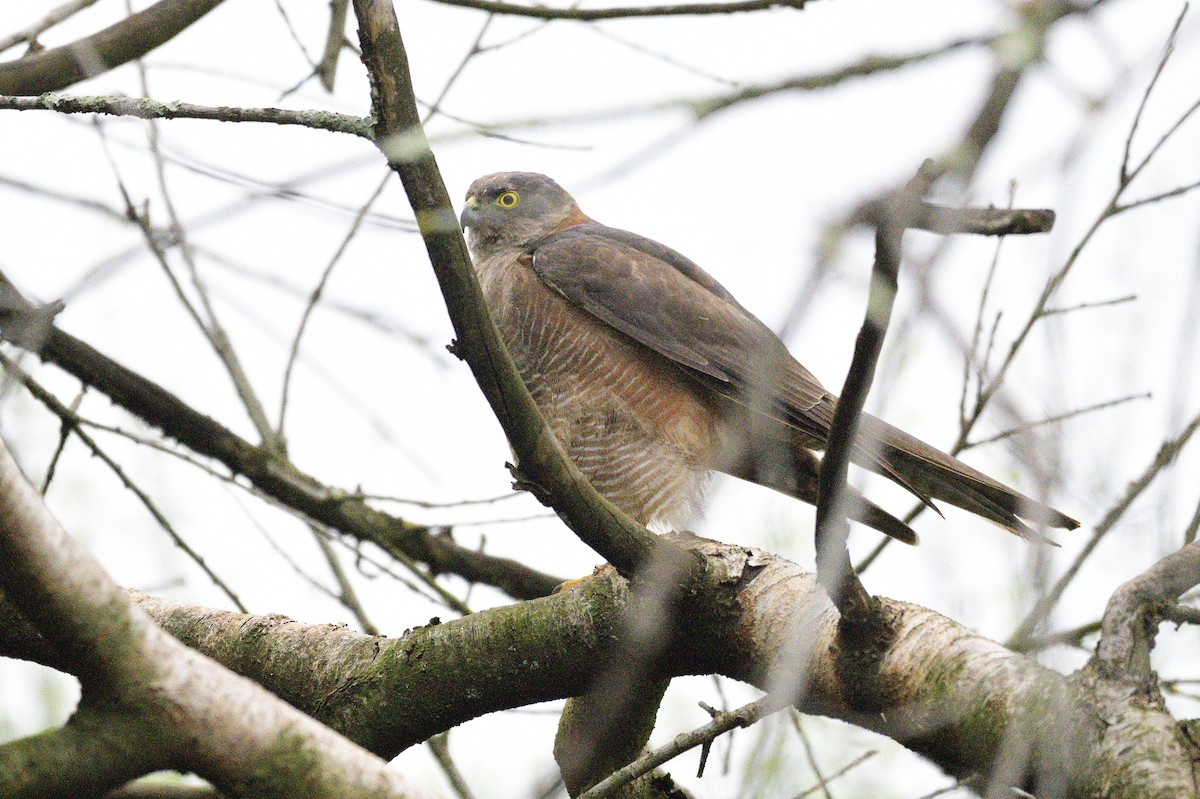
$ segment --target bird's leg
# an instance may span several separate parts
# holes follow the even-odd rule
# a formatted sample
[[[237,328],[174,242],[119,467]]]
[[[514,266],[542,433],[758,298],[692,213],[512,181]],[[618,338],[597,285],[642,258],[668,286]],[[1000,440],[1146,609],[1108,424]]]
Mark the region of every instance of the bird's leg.
[[[543,486],[532,480],[521,470],[520,466],[507,461],[505,465],[513,478],[512,488],[516,491],[525,491],[530,493],[544,505],[552,508],[548,490]]]

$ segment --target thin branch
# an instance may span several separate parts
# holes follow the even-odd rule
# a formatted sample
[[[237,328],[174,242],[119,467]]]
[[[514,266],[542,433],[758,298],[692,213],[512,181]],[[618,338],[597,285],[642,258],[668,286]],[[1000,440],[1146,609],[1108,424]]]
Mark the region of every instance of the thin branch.
[[[544,6],[528,6],[493,0],[435,0],[441,4],[475,9],[495,14],[529,17],[545,20],[559,19],[563,20],[586,21],[625,18],[745,13],[781,8],[803,9],[810,0],[740,0],[736,2],[701,3],[637,7],[620,7],[591,9],[574,7],[568,8],[555,8]]]
[[[330,8],[330,20],[323,55],[314,70],[322,86],[331,94],[334,90],[335,79],[340,54],[347,41],[345,32],[349,0],[331,0],[329,4]]]
[[[324,111],[263,108],[214,107],[174,101],[160,102],[144,98],[130,98],[44,94],[38,97],[0,96],[0,110],[35,111],[50,111],[67,114],[99,114],[134,117],[142,119],[197,119],[230,122],[251,122],[281,125],[293,125],[371,138],[371,119]]]
[[[31,54],[14,61],[0,62],[0,94],[32,96],[57,91],[136,59],[168,41],[220,5],[223,0],[162,0],[148,9],[128,17],[102,31],[67,45]]]
[[[1114,213],[1122,213],[1129,210],[1185,195],[1200,187],[1200,180],[1184,184],[1163,192],[1123,203],[1114,204]]]
[[[355,591],[336,553],[327,539],[324,531],[313,525],[309,525],[315,540],[323,555],[338,586],[338,591],[334,598],[353,614],[363,632],[370,635],[379,635],[380,631],[370,620]]]
[[[720,714],[708,723],[688,733],[678,735],[668,744],[646,754],[615,772],[580,795],[575,799],[608,799],[616,794],[619,789],[677,756],[689,750],[709,743],[730,730],[748,727],[762,719],[788,706],[787,702],[779,700],[767,695],[736,710]]]
[[[809,766],[817,779],[817,785],[800,795],[803,796],[820,790],[825,795],[826,799],[834,799],[828,788],[828,780],[823,774],[816,760],[816,756],[808,736],[802,725],[799,712],[792,711],[789,715],[792,724],[801,742]]]
[[[1091,635],[1098,633],[1101,629],[1101,622],[1097,620],[1073,628],[1025,640],[1017,651],[1030,653],[1061,645],[1084,648],[1084,639]]]
[[[851,219],[852,223],[874,225],[887,224],[908,229],[919,229],[943,235],[966,234],[1001,236],[1041,233],[1051,231],[1055,221],[1055,213],[1048,209],[1008,209],[968,207],[954,208],[923,201],[916,201],[896,208],[890,198],[884,199],[862,205]]]
[[[47,467],[45,477],[39,491],[44,496],[48,491],[56,471],[57,466],[68,442],[73,426],[65,420],[60,420],[60,430],[59,441]],[[68,408],[71,413],[76,413],[87,389],[82,387]],[[0,352],[0,358],[5,357]],[[26,378],[28,373],[23,373]],[[13,370],[9,370],[10,376]]]
[[[98,213],[112,221],[125,222],[129,221],[124,213],[101,201],[40,186],[9,176],[0,176],[0,185],[5,186],[37,196],[51,199],[60,202]]]
[[[202,332],[225,369],[241,403],[265,447],[270,451],[285,452],[286,444],[281,432],[277,434],[270,424],[263,406],[243,365],[234,348],[233,343],[213,307],[206,284],[202,279],[185,229],[173,201],[166,176],[165,163],[160,150],[158,124],[156,120],[147,120],[149,150],[154,161],[157,183],[168,218],[169,229],[177,244],[177,249],[190,277],[193,288],[204,311],[205,319],[201,318],[185,295],[171,269],[165,253],[156,243],[147,213],[138,214],[130,207],[131,216],[137,218],[147,241],[183,304]],[[143,65],[138,61],[144,95],[150,94]],[[122,186],[122,191],[128,201],[128,195]]]
[[[1072,313],[1077,311],[1108,307],[1138,300],[1137,294],[1129,294],[1109,300],[1079,303],[1074,305],[1060,308],[1047,307],[1043,312],[1043,316],[1048,316]]]
[[[879,753],[875,750],[868,750],[825,778],[821,778],[817,784],[793,797],[793,799],[804,799],[820,789],[829,797],[827,784],[848,773]]]
[[[1149,99],[1170,58],[1174,53],[1179,31],[1188,10],[1188,6],[1185,2],[1169,34],[1160,59],[1144,93],[1126,139],[1124,153],[1119,173],[1119,184],[1124,187],[1140,174],[1159,151],[1190,116],[1200,108],[1199,99],[1183,113],[1170,128],[1163,133],[1138,164],[1131,171],[1129,167],[1130,151],[1133,139]]]
[[[999,238],[996,243],[986,276],[981,290],[975,322],[970,343],[964,352],[962,386],[959,403],[959,420],[960,430],[968,425],[966,405],[969,387],[971,382],[971,367],[974,360],[976,364],[975,372],[979,377],[979,385],[983,382],[982,376],[987,367],[987,355],[976,361],[982,336],[984,318],[988,300],[998,267],[1001,252],[1005,238]],[[1015,185],[1010,183],[1008,205],[1011,209],[1014,202]],[[995,325],[992,330],[994,336]]]
[[[548,595],[563,579],[533,570],[513,560],[486,555],[461,546],[435,528],[418,525],[374,509],[349,492],[326,485],[296,468],[292,463],[246,441],[216,421],[200,413],[173,394],[52,325],[32,344],[14,321],[12,309],[26,311],[33,308],[0,273],[0,334],[15,344],[27,348],[40,345],[39,355],[110,398],[113,402],[200,455],[218,460],[235,474],[244,475],[258,490],[283,506],[330,527],[378,545],[393,556],[399,553],[428,564],[434,573],[454,573],[467,579],[495,586],[519,599],[533,598]]]
[[[40,34],[82,10],[94,4],[98,0],[71,0],[53,9],[42,19],[22,29],[0,39],[0,53],[24,42],[33,42]]]
[[[427,112],[422,121],[422,125],[427,125],[434,117],[440,113],[442,104],[472,58],[484,51],[482,44],[483,39],[492,22],[496,18],[492,15],[488,15],[468,51],[445,82],[436,99],[431,103],[427,105]]]
[[[363,59],[371,79],[377,145],[400,178],[413,210],[456,333],[456,352],[467,363],[504,430],[520,462],[519,480],[555,509],[582,540],[625,573],[630,575],[653,554],[671,553],[680,558],[690,557],[627,517],[597,493],[569,459],[528,392],[491,319],[455,213],[423,129],[413,93],[408,61],[393,6],[385,0],[354,0]],[[693,558],[686,563],[689,574],[698,564]]]
[[[98,458],[114,473],[121,482],[138,500],[173,542],[229,599],[238,610],[245,613],[249,612],[236,593],[179,534],[149,496],[134,483],[122,466],[106,453],[82,427],[82,422],[74,410],[64,405],[51,393],[42,386],[6,355],[0,352],[0,363],[8,373],[20,381],[40,403],[59,418],[64,432],[72,433]]]
[[[962,447],[961,451],[991,443],[1026,433],[1037,428],[1133,401],[1144,399],[1149,399],[1152,395],[1148,392],[1126,396],[1095,404],[1063,413],[1043,418],[1043,419],[1006,430],[989,437],[969,442]]]
[[[1059,579],[1038,602],[1017,628],[1005,645],[1014,649],[1022,649],[1028,646],[1034,632],[1048,617],[1050,612],[1080,570],[1084,562],[1107,533],[1115,527],[1135,500],[1148,488],[1158,474],[1170,465],[1200,426],[1200,415],[1197,415],[1178,436],[1163,443],[1155,457],[1143,473],[1128,486],[1125,493],[1108,511],[1096,526],[1091,537]]]
[[[1193,542],[1164,558],[1142,574],[1122,585],[1112,596],[1103,615],[1101,638],[1096,650],[1096,659],[1103,674],[1112,679],[1138,682],[1149,687],[1155,680],[1150,661],[1150,653],[1157,631],[1156,619],[1163,605],[1174,602],[1184,593],[1200,583],[1200,543]]]

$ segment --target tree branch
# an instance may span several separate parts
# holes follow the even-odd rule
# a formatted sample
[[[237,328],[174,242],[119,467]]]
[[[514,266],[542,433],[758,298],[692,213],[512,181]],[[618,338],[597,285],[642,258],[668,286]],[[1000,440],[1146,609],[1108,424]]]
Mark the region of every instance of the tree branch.
[[[1101,638],[1095,654],[1101,671],[1111,679],[1132,682],[1149,688],[1154,679],[1149,656],[1165,609],[1189,589],[1200,583],[1200,542],[1193,542],[1161,560],[1144,573],[1120,586],[1110,599],[1102,619]]]
[[[0,63],[0,94],[30,96],[56,91],[141,57],[173,38],[219,5],[224,0],[161,0],[156,4],[93,35],[64,46],[33,53],[14,61]]]
[[[745,13],[780,8],[804,9],[809,0],[741,0],[737,2],[699,3],[637,7],[619,7],[592,9],[574,7],[570,8],[556,8],[540,5],[527,6],[494,0],[435,0],[441,4],[476,9],[492,14],[498,14],[529,17],[546,20],[560,19],[579,21],[591,21],[622,18]]]
[[[570,528],[587,544],[628,575],[650,559],[651,554],[663,548],[657,538],[600,497],[572,463],[547,426],[518,373],[490,317],[451,203],[423,129],[412,88],[407,57],[392,4],[384,0],[355,0],[354,7],[358,21],[363,60],[371,77],[376,143],[402,182],[417,220],[456,333],[456,353],[468,364],[516,453],[522,482],[556,510]]]
[[[187,119],[292,125],[349,134],[365,138],[371,138],[371,121],[365,118],[325,111],[281,109],[271,108],[213,107],[175,101],[162,102],[144,98],[48,94],[35,97],[15,96],[0,96],[0,110],[35,111],[51,111],[64,114],[101,114],[149,119]]]
[[[513,560],[486,555],[455,543],[449,536],[374,509],[353,494],[327,486],[295,467],[292,463],[240,437],[214,419],[200,413],[166,389],[129,370],[51,324],[49,316],[33,332],[29,328],[33,307],[0,273],[0,336],[41,356],[110,398],[113,402],[200,455],[218,460],[236,475],[244,475],[261,493],[314,521],[382,547],[386,551],[427,563],[435,573],[454,573],[470,581],[493,585],[520,599],[548,595],[563,580],[529,568]]]
[[[84,692],[80,707],[64,726],[0,746],[0,795],[7,797],[75,796],[119,786],[148,771],[169,768],[193,770],[231,794],[255,797],[395,797],[416,796],[387,765],[248,681],[239,678],[168,636],[131,602],[87,552],[57,523],[0,441],[0,559],[5,563],[0,579],[5,595],[79,678]],[[241,708],[237,715],[225,712],[228,707]]]

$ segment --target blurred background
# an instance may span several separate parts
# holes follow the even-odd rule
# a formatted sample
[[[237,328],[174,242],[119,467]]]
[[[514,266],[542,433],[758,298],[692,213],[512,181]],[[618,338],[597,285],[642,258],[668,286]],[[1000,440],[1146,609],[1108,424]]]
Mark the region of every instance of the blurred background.
[[[1082,530],[1058,534],[1061,549],[1035,548],[955,508],[917,518],[921,547],[888,546],[863,575],[869,591],[928,606],[995,640],[1006,641],[1069,568],[1079,568],[1036,631],[1030,653],[1052,668],[1071,672],[1088,658],[1096,623],[1112,591],[1196,534],[1200,452],[1186,446],[1084,554],[1096,527],[1200,411],[1200,193],[1200,128],[1190,116],[1200,98],[1197,14],[1184,14],[1169,60],[1162,55],[1184,5],[1160,0],[1022,4],[979,0],[827,0],[748,13],[581,20],[502,15],[431,0],[406,0],[397,7],[428,134],[453,198],[476,177],[499,170],[542,171],[559,181],[594,219],[657,239],[694,259],[786,340],[793,353],[835,393],[843,381],[865,305],[873,232],[847,223],[857,207],[906,181],[926,157],[955,165],[932,199],[945,203],[1054,209],[1052,234],[996,239],[909,233],[893,324],[868,409],[944,450],[965,434],[967,463],[1082,520]],[[31,300],[65,302],[58,325],[256,443],[261,438],[214,347],[188,308],[221,324],[272,427],[282,430],[293,463],[329,486],[373,496],[372,505],[414,522],[446,528],[457,542],[567,578],[587,573],[599,560],[531,496],[511,492],[506,440],[466,368],[445,350],[453,333],[402,189],[369,140],[301,127],[5,111],[0,121],[0,270]],[[59,453],[60,425],[17,380],[4,382],[0,430],[30,477],[61,520],[126,587],[229,609],[235,604],[175,541],[182,540],[251,612],[372,626],[388,635],[458,613],[426,581],[374,548],[311,527],[54,368],[4,344],[3,353],[89,422],[95,441],[171,525],[169,534],[118,473],[73,437]],[[330,5],[292,0],[229,1],[144,59],[69,88],[70,93],[369,114],[366,75],[351,49],[341,50],[332,93],[313,76],[329,38]],[[825,718],[779,718],[719,740],[701,780],[695,750],[667,766],[698,797],[796,797],[847,767],[819,796],[864,797],[968,796],[941,773],[890,741]],[[557,779],[551,749],[558,705],[544,705],[481,718],[451,732],[449,748],[468,785],[487,797],[537,797]],[[771,551],[811,567],[813,509],[767,490],[721,477],[694,532]],[[0,658],[0,741],[63,722],[77,697],[73,678]],[[734,707],[755,696],[746,685],[692,677],[672,684],[652,744],[709,720],[697,702]],[[1176,717],[1197,716],[1196,629],[1162,634],[1154,657]],[[126,2],[99,0],[37,38],[45,48],[72,42],[128,15]],[[498,591],[444,575],[435,583],[473,610],[513,601]],[[396,762],[411,778],[451,795],[430,750],[415,747]],[[51,2],[0,5],[0,38],[44,18]],[[900,514],[913,504],[901,490],[859,473],[853,477],[877,502]],[[860,562],[880,543],[873,531],[855,528],[850,547]],[[145,230],[182,230],[157,258]],[[357,611],[338,599],[338,568],[358,595]],[[991,399],[975,412],[982,385]]]

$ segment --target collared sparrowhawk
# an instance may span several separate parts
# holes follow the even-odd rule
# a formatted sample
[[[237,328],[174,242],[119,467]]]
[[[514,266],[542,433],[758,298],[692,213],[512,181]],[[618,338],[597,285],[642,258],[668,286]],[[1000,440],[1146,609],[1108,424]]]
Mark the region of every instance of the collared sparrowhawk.
[[[658,529],[680,528],[697,508],[711,472],[720,471],[765,485],[814,504],[819,463],[812,451],[824,450],[836,399],[786,348],[779,338],[695,263],[659,242],[591,220],[556,182],[538,173],[508,172],[483,176],[470,186],[461,220],[489,309],[526,385],[559,441],[596,490],[636,520]],[[975,513],[1026,539],[1043,540],[1026,522],[1073,529],[1079,522],[1004,485],[875,417],[863,413],[852,457],[857,464],[892,479],[928,504],[938,499]],[[915,544],[916,535],[902,522],[853,492],[850,516],[895,538]]]

